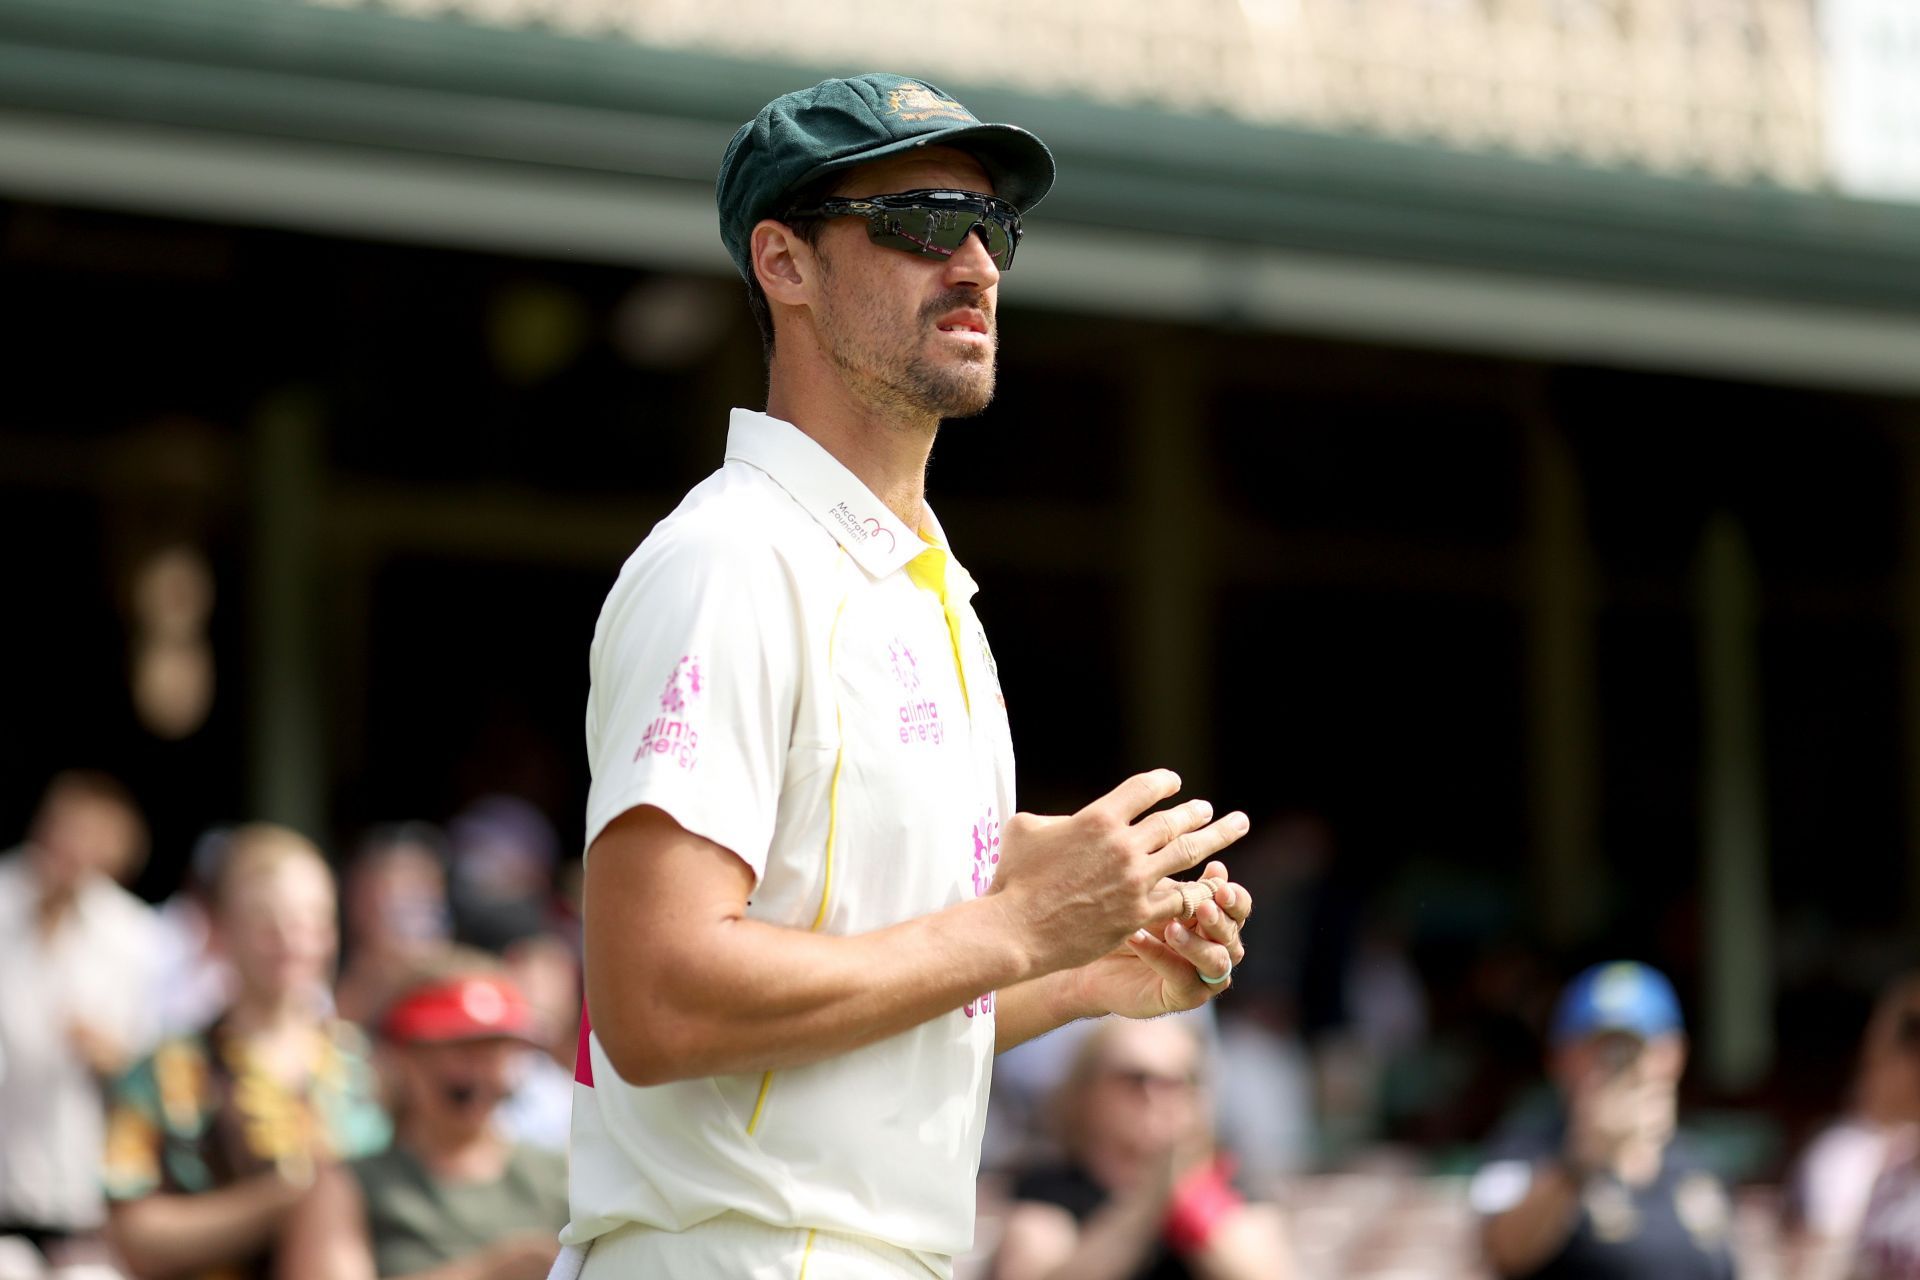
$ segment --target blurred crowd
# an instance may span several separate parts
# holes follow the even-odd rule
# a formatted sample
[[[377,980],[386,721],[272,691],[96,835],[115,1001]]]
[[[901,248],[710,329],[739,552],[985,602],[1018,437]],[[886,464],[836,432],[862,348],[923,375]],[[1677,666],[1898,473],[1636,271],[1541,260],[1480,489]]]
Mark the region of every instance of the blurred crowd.
[[[1797,1150],[1741,1167],[1691,1131],[1682,1107],[1690,1041],[1681,1002],[1666,975],[1635,960],[1606,960],[1560,983],[1542,966],[1495,947],[1465,975],[1474,1008],[1438,1027],[1431,983],[1405,942],[1342,873],[1327,819],[1299,812],[1270,822],[1240,872],[1260,903],[1257,932],[1228,1001],[1168,1020],[1077,1024],[1002,1056],[982,1166],[978,1244],[958,1273],[981,1280],[1077,1276],[1311,1280],[1340,1276],[1880,1280],[1920,1277],[1920,976],[1893,977],[1860,1033],[1852,1087]],[[204,833],[174,894],[153,907],[126,889],[146,857],[146,829],[135,797],[107,775],[69,771],[51,781],[19,846],[0,856],[0,1280],[144,1277],[496,1280],[546,1276],[566,1214],[566,1151],[580,1013],[578,871],[545,815],[516,797],[485,797],[444,822],[380,825],[331,858],[302,833],[260,822]]]
[[[508,796],[482,799],[441,827],[414,822],[373,829],[345,854],[340,872],[309,838],[279,825],[251,824],[206,832],[195,847],[184,885],[156,909],[123,888],[145,858],[145,825],[133,797],[111,777],[72,771],[51,782],[20,848],[0,857],[0,1277],[266,1277],[319,1280],[419,1274],[441,1280],[526,1280],[547,1275],[566,1216],[565,1161],[579,1005],[577,932],[552,826],[532,807]]]

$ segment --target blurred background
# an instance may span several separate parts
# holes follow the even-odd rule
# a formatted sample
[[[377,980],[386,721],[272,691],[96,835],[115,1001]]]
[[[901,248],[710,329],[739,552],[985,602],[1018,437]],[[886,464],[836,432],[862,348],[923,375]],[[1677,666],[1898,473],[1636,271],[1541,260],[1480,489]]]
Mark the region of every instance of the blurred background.
[[[1587,961],[1631,954],[1674,977],[1694,1036],[1686,1096],[1724,1176],[1765,1188],[1842,1096],[1873,992],[1912,959],[1920,907],[1920,427],[1920,9],[1904,0],[1113,0],[925,6],[864,0],[0,0],[0,846],[24,832],[48,777],[73,765],[110,771],[134,792],[153,832],[138,894],[171,895],[202,830],[242,818],[285,822],[338,854],[374,822],[447,818],[488,795],[528,801],[578,864],[587,639],[623,557],[720,456],[728,405],[763,403],[759,342],[714,227],[711,186],[727,137],[770,97],[825,76],[881,68],[927,77],[985,118],[1023,123],[1053,146],[1061,173],[1002,292],[1002,392],[985,416],[946,428],[930,474],[930,497],[982,589],[1019,750],[1024,808],[1071,809],[1135,768],[1173,764],[1196,791],[1255,816],[1242,877],[1265,888],[1267,1026],[1298,1054],[1309,1101],[1293,1169],[1460,1172],[1517,1092],[1539,1076],[1545,1015],[1562,978]]]

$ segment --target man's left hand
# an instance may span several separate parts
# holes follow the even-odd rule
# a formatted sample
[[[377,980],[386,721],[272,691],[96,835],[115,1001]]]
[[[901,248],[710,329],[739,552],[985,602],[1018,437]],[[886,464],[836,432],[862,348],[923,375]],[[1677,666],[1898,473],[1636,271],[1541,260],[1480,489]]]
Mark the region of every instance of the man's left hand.
[[[1232,979],[1214,985],[1201,981],[1201,973],[1213,979],[1230,973],[1245,955],[1240,933],[1253,908],[1251,896],[1244,887],[1231,882],[1227,867],[1216,860],[1207,866],[1202,877],[1222,882],[1211,900],[1201,902],[1191,923],[1169,922],[1160,937],[1141,929],[1114,951],[1078,971],[1088,1005],[1129,1018],[1148,1018],[1195,1008],[1228,989]]]

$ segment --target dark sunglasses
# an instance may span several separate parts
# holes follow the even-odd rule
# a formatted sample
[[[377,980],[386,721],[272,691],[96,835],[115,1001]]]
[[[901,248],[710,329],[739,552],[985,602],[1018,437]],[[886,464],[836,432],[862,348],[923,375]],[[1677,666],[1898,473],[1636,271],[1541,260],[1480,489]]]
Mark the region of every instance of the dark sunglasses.
[[[857,199],[830,198],[813,208],[790,210],[781,221],[855,216],[866,218],[869,239],[877,245],[936,259],[950,258],[976,229],[982,234],[988,253],[999,270],[1009,270],[1022,233],[1020,212],[1011,204],[993,196],[960,190],[922,189]]]

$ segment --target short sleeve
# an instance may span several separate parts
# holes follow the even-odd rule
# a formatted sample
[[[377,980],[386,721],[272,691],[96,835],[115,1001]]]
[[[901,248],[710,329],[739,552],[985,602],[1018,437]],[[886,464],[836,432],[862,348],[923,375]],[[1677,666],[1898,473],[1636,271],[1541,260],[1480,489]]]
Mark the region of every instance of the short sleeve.
[[[162,1184],[162,1149],[165,1141],[153,1060],[148,1057],[124,1075],[109,1090],[105,1128],[105,1147],[102,1166],[104,1191],[109,1200],[120,1201],[138,1199],[157,1192]]]
[[[1502,1215],[1522,1203],[1530,1192],[1534,1179],[1534,1167],[1530,1162],[1518,1159],[1502,1159],[1490,1162],[1479,1169],[1471,1181],[1469,1189],[1469,1202],[1474,1211],[1482,1217],[1492,1217]]]
[[[640,805],[655,805],[686,829],[728,849],[745,861],[758,881],[766,866],[797,707],[802,644],[796,592],[772,544],[739,531],[699,528],[657,531],[629,562],[602,610],[591,651],[587,741],[592,774],[585,839],[588,847],[617,816]]]

